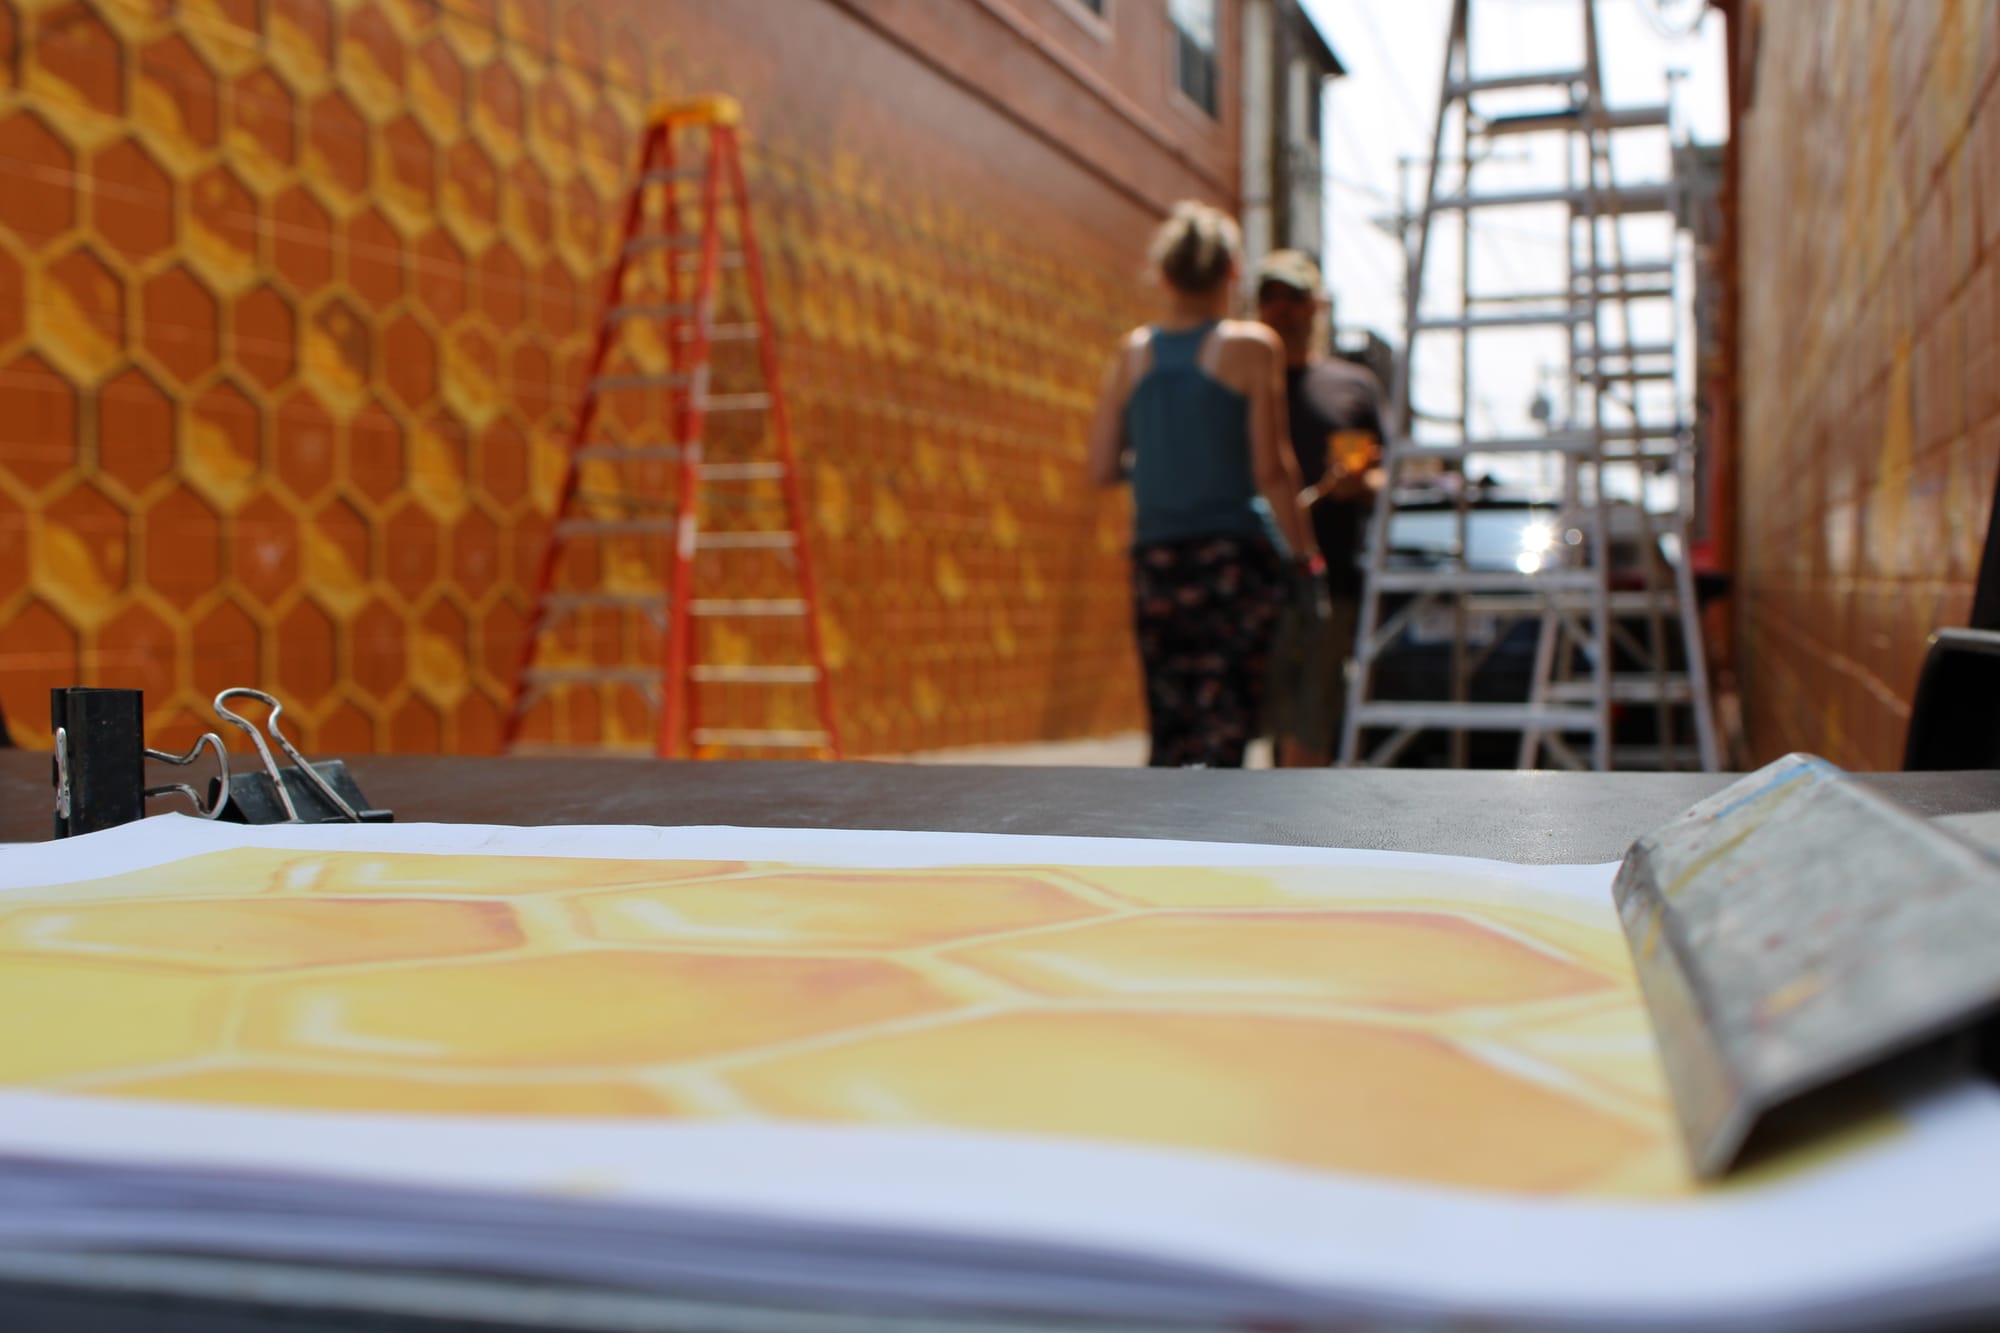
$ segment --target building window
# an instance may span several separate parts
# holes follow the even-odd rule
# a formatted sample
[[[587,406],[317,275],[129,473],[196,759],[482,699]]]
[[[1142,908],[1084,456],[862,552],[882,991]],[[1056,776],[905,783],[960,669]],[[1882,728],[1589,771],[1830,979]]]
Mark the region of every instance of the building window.
[[[1174,31],[1175,75],[1178,89],[1212,117],[1219,107],[1218,86],[1217,0],[1169,0],[1168,8],[1171,25]]]
[[[1304,138],[1317,148],[1322,142],[1322,83],[1315,70],[1302,59],[1294,61],[1293,95],[1297,100],[1304,123]]]
[[[1103,41],[1110,42],[1111,31],[1108,13],[1112,0],[1058,0],[1059,7],[1081,28]]]

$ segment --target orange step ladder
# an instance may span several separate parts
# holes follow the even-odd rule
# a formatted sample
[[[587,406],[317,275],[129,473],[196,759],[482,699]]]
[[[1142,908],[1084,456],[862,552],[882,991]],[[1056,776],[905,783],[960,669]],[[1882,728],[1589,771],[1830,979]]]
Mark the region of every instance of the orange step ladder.
[[[838,759],[840,747],[765,276],[756,245],[741,158],[739,106],[728,97],[708,96],[662,107],[648,126],[566,455],[553,529],[541,560],[504,740],[509,751],[649,750],[661,757],[804,753]],[[784,662],[744,660],[784,639]],[[755,357],[717,357],[718,350],[754,344]],[[749,319],[726,323],[718,317],[747,301]]]

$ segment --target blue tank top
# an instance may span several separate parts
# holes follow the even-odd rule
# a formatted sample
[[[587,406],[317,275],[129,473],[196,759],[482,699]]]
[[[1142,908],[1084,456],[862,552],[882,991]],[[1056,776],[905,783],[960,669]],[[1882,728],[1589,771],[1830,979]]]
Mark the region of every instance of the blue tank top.
[[[1184,331],[1151,330],[1151,366],[1131,392],[1125,410],[1125,434],[1133,455],[1131,478],[1136,506],[1134,545],[1223,536],[1254,538],[1271,536],[1268,509],[1255,484],[1251,457],[1248,398],[1202,370],[1198,360],[1200,348],[1217,324],[1209,322]]]

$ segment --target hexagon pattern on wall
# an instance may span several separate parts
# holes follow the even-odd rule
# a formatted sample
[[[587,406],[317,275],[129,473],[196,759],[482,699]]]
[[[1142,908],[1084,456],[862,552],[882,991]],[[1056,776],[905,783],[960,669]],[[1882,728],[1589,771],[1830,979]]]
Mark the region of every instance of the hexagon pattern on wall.
[[[257,683],[280,691],[305,746],[484,751],[496,746],[637,132],[655,98],[713,86],[739,95],[749,110],[747,163],[783,348],[840,718],[852,751],[883,752],[1087,732],[1131,723],[1136,696],[1125,620],[1121,511],[1077,494],[1077,463],[1098,353],[1133,308],[1138,213],[1103,187],[1054,226],[1013,163],[944,159],[937,139],[852,100],[854,70],[754,41],[744,9],[669,0],[296,0],[181,6],[0,1],[16,58],[0,72],[0,703],[18,740],[45,745],[47,686],[143,684],[155,743],[186,744],[220,688]],[[650,725],[636,697],[610,689],[565,701],[536,722],[543,737],[587,744],[645,738]],[[643,666],[658,661],[659,635],[643,617],[611,614],[567,628],[558,655]],[[713,694],[704,723],[811,725],[809,698]],[[698,651],[708,661],[767,661],[796,651],[773,626],[715,630]],[[632,542],[564,573],[617,588],[658,579],[660,554]],[[657,408],[607,415],[606,438],[636,440],[661,424]],[[745,596],[786,587],[776,570],[744,576]],[[854,26],[844,30],[879,65],[891,51]]]

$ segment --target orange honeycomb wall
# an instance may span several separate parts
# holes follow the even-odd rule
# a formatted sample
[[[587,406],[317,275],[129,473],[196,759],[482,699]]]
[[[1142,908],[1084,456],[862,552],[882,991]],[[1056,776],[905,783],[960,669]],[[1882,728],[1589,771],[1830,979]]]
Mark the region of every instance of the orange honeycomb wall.
[[[1859,769],[1899,768],[1925,638],[1940,625],[1965,625],[2000,466],[2000,11],[1989,0],[1765,1],[1739,134],[1741,332],[1740,591],[1747,719],[1758,762],[1800,748]]]
[[[183,743],[210,724],[205,701],[222,687],[255,682],[282,694],[302,744],[323,751],[495,749],[637,131],[654,98],[714,87],[745,101],[752,191],[773,280],[842,723],[851,751],[882,752],[1107,731],[1135,722],[1138,692],[1126,625],[1123,506],[1082,492],[1080,445],[1102,351],[1147,301],[1137,258],[1150,212],[1092,171],[823,0],[706,4],[683,0],[0,0],[0,662],[0,698],[19,741],[46,744],[46,687],[71,683],[143,686],[155,743]]]

